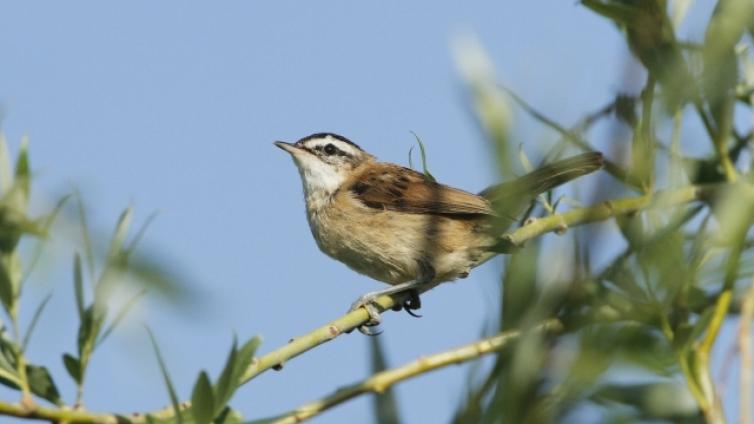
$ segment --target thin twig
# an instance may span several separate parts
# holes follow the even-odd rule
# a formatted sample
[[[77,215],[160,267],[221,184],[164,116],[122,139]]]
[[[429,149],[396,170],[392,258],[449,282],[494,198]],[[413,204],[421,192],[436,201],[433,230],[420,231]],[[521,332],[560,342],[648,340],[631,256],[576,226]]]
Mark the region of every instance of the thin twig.
[[[654,156],[656,152],[652,118],[655,88],[655,79],[650,71],[646,85],[641,95],[642,101],[642,116],[638,130],[638,134],[634,134],[634,142],[632,146],[632,155],[633,165],[631,168],[639,173],[638,178],[646,192],[651,191],[654,184],[654,169],[655,163]]]
[[[551,215],[537,220],[531,223],[503,236],[504,252],[512,251],[524,245],[527,241],[549,232],[592,222],[604,220],[615,216],[622,215],[655,206],[668,206],[686,203],[696,200],[707,198],[716,190],[716,186],[687,186],[679,189],[658,192],[653,195],[649,195],[606,201],[588,207],[573,209],[565,213]]]
[[[754,372],[752,352],[752,320],[754,320],[754,280],[750,285],[744,297],[740,319],[738,335],[738,342],[740,361],[739,395],[740,417],[740,423],[752,423],[752,415],[752,373]]]
[[[711,351],[727,315],[732,301],[734,284],[739,276],[739,265],[746,236],[746,231],[750,226],[750,222],[743,232],[739,234],[731,247],[725,266],[725,272],[722,290],[718,296],[714,307],[711,320],[707,327],[705,335],[698,345],[695,350],[695,377],[698,381],[706,399],[705,404],[700,404],[706,417],[709,422],[724,422],[724,413],[719,395],[716,391],[712,378],[710,367]]]
[[[484,339],[447,351],[423,357],[400,367],[378,373],[360,382],[338,389],[328,396],[304,405],[271,421],[271,424],[294,424],[303,422],[333,407],[366,393],[381,393],[397,383],[429,372],[444,367],[474,360],[484,355],[502,350],[513,340],[517,339],[522,333],[518,330],[509,330],[492,337]],[[550,320],[532,329],[536,331],[559,332],[564,328],[558,320]]]
[[[97,413],[78,410],[49,408],[38,406],[33,408],[29,408],[19,404],[13,404],[0,401],[0,415],[11,416],[19,418],[39,420],[44,420],[56,423],[63,423],[110,424],[115,424],[119,422],[130,422],[128,421],[119,421],[119,417],[114,415]]]

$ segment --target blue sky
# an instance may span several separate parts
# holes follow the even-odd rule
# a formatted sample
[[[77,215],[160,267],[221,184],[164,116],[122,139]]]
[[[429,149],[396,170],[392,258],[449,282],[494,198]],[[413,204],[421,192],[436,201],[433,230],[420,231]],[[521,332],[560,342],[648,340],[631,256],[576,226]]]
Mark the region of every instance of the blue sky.
[[[186,398],[199,368],[218,372],[234,333],[244,338],[261,333],[264,352],[340,315],[357,296],[381,286],[319,253],[306,224],[299,178],[289,158],[271,144],[276,139],[291,141],[320,130],[341,133],[384,160],[405,163],[416,131],[428,146],[431,170],[440,180],[475,192],[496,181],[493,163],[471,117],[449,46],[458,34],[474,34],[486,48],[504,82],[540,109],[566,125],[609,101],[620,89],[635,89],[642,80],[623,82],[632,65],[616,28],[571,1],[544,0],[523,2],[464,1],[302,2],[130,2],[114,5],[101,2],[6,2],[0,20],[0,103],[4,114],[2,128],[14,148],[24,133],[30,136],[38,206],[77,186],[87,200],[93,225],[100,232],[108,232],[123,206],[134,205],[137,225],[156,209],[161,212],[144,241],[150,252],[158,252],[189,280],[200,299],[189,307],[177,308],[155,298],[144,303],[126,326],[105,344],[93,360],[85,401],[90,410],[145,411],[166,405],[168,400],[141,323],[148,323],[157,335],[182,398]],[[490,262],[459,283],[446,285],[425,296],[422,320],[399,314],[386,314],[383,338],[392,365],[476,339],[490,310],[499,266]],[[280,413],[368,375],[365,338],[352,333],[290,362],[281,373],[267,373],[238,392],[232,404],[251,418]],[[48,363],[69,401],[73,393],[58,355],[74,349],[76,325],[70,291],[70,248],[59,238],[29,291],[31,299],[53,291],[54,297],[29,352],[34,361]],[[457,405],[467,368],[459,367],[428,375],[399,386],[400,408],[408,423],[443,422]],[[554,136],[516,112],[512,132],[527,153],[537,158],[537,144]],[[362,398],[331,411],[314,422],[341,423],[364,422],[370,415],[369,398]],[[703,17],[712,1],[695,5]],[[27,316],[34,303],[26,301]]]

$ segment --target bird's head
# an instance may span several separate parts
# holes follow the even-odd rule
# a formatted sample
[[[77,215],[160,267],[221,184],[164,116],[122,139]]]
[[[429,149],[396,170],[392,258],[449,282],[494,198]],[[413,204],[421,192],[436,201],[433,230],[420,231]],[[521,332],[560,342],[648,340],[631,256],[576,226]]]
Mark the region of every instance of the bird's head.
[[[294,143],[289,143],[277,140],[274,144],[290,154],[299,170],[306,195],[319,194],[329,195],[335,193],[354,171],[357,167],[374,159],[374,157],[363,150],[359,146],[342,136],[331,133],[317,133],[301,139]]]

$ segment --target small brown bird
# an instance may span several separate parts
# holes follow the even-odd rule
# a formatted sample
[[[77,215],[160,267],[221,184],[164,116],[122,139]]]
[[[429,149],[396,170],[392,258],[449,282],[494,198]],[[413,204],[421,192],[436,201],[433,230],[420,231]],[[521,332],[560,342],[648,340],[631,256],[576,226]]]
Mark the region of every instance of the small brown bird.
[[[393,286],[363,295],[353,304],[351,310],[364,306],[371,318],[367,326],[378,325],[380,315],[373,302],[380,295],[409,291],[411,295],[402,306],[410,313],[420,306],[417,288],[466,277],[486,253],[499,251],[501,244],[500,234],[518,218],[538,195],[566,182],[599,169],[603,162],[602,155],[596,152],[583,154],[547,165],[517,179],[488,188],[478,195],[437,183],[421,173],[395,164],[381,162],[345,137],[330,133],[316,133],[292,143],[277,141],[275,145],[291,154],[302,178],[308,220],[314,238],[323,252],[358,272]],[[360,331],[369,333],[365,326]]]

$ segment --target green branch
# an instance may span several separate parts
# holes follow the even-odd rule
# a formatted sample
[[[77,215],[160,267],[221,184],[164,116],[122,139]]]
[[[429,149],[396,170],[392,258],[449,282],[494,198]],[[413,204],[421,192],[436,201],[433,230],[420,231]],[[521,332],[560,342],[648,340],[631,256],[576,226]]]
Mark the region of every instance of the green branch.
[[[363,394],[372,393],[380,394],[392,386],[402,381],[425,374],[431,371],[451,365],[458,364],[474,360],[491,353],[500,351],[522,334],[519,330],[510,330],[502,332],[495,336],[487,338],[447,351],[423,357],[400,367],[377,373],[362,381],[336,390],[331,394],[321,399],[306,404],[270,421],[270,424],[293,424],[300,423],[336,406]],[[561,332],[563,328],[562,324],[556,320],[550,320],[537,326],[532,330],[556,333]]]
[[[587,207],[573,209],[565,213],[552,215],[538,219],[503,236],[503,248],[506,253],[514,251],[523,246],[525,242],[552,231],[562,231],[570,227],[608,219],[613,217],[633,213],[651,207],[676,205],[709,198],[719,187],[710,185],[711,186],[686,186],[678,189],[658,192],[653,195],[647,195],[606,201]]]
[[[752,406],[749,401],[752,394],[752,371],[754,363],[752,352],[752,322],[754,319],[754,282],[751,282],[744,297],[738,333],[738,340],[739,356],[741,363],[741,370],[739,380],[739,415],[741,422],[752,422]]]
[[[60,408],[51,408],[39,407],[29,408],[19,404],[4,403],[0,401],[0,415],[37,420],[44,420],[57,423],[80,424],[113,424],[130,421],[124,421],[120,418],[114,415]]]

